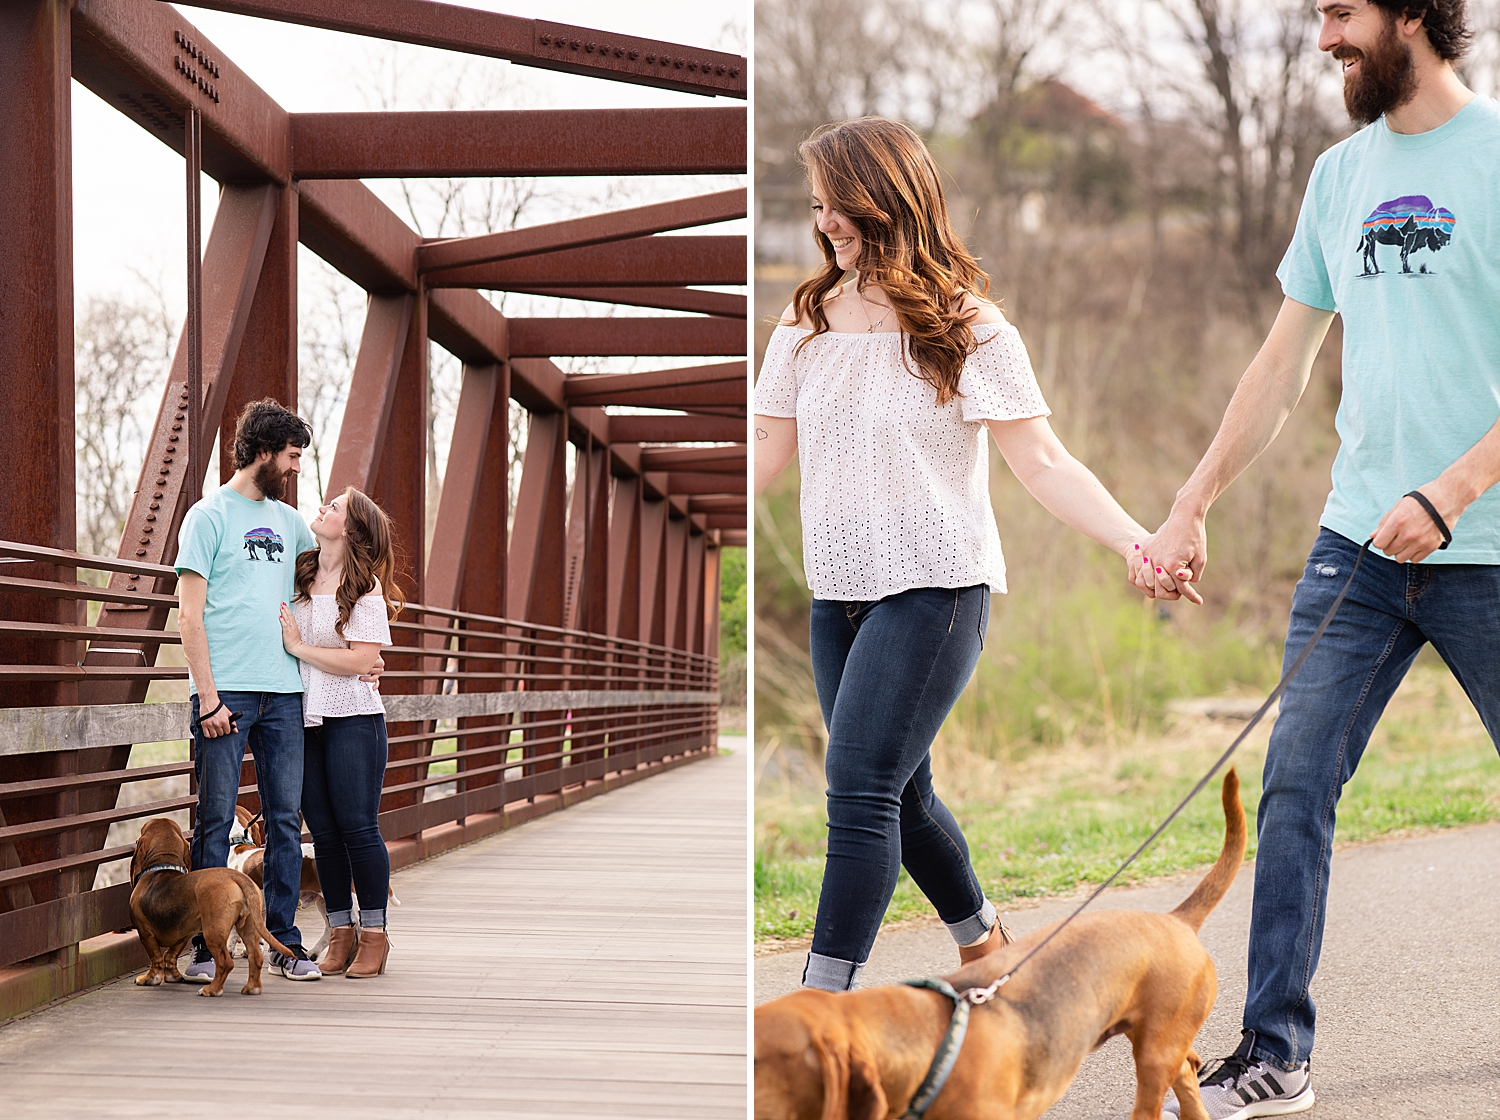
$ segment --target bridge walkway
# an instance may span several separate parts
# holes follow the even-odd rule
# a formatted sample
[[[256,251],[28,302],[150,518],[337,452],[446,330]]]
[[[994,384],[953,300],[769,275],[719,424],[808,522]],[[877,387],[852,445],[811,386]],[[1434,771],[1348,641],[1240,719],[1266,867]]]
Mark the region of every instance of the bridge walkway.
[[[198,999],[195,985],[138,988],[125,977],[0,1027],[0,1082],[6,1118],[60,1120],[147,1116],[404,1117],[490,1116],[743,1118],[747,1100],[747,823],[745,755],[742,750],[691,763],[400,871],[392,884],[403,905],[392,910],[390,972],[373,980],[294,984],[268,971],[261,997],[240,996],[242,960],[220,1000]]]

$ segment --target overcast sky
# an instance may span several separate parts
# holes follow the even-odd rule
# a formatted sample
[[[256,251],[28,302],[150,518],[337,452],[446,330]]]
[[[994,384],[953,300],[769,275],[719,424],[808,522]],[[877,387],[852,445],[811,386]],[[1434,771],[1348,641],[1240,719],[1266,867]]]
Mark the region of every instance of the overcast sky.
[[[740,101],[683,94],[624,83],[567,75],[503,62],[178,5],[205,37],[289,111],[359,111],[379,108],[379,90],[391,94],[395,72],[393,109],[431,109],[434,98],[456,94],[462,107],[568,108],[739,105]],[[185,190],[182,158],[75,82],[73,86],[75,300],[80,310],[90,296],[138,291],[138,273],[161,285],[179,322],[185,287]],[[464,5],[744,54],[748,23],[748,0],[657,0],[627,4],[597,0],[467,0]],[[697,187],[658,182],[632,185],[640,200],[697,193]],[[551,180],[559,213],[571,212],[566,199],[588,189],[588,182]],[[205,178],[203,233],[206,242],[213,215],[217,185]],[[403,214],[394,183],[372,181],[369,185]]]

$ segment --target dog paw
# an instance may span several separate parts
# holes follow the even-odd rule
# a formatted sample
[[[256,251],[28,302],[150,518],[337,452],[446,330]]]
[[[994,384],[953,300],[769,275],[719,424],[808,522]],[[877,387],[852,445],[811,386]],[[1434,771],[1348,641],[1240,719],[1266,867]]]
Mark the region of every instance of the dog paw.
[[[200,989],[197,994],[203,997],[219,997],[224,994],[222,989],[215,991],[208,987]]]
[[[153,970],[142,974],[136,978],[135,983],[139,986],[156,986],[162,983],[161,979]]]
[[[241,994],[248,995],[257,995],[262,993],[262,987],[259,985],[252,986],[248,981],[241,989]]]

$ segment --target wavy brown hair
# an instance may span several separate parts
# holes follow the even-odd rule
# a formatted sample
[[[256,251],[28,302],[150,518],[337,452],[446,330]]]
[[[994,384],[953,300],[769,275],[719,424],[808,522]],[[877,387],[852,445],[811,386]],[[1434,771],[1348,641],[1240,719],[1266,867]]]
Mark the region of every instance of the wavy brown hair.
[[[876,116],[821,125],[798,149],[799,160],[823,193],[822,203],[838,212],[857,229],[862,244],[857,265],[860,286],[876,285],[885,293],[908,340],[907,350],[918,367],[914,374],[935,386],[939,406],[958,396],[958,382],[965,362],[978,346],[969,322],[974,313],[960,310],[966,294],[986,295],[990,282],[951,225],[939,172],[920,137],[904,124]],[[822,302],[843,279],[830,239],[814,224],[814,237],[826,260],[821,270],[795,290],[792,303],[798,320],[812,322],[813,331],[799,346],[830,329]]]
[[[390,520],[383,510],[364,493],[351,486],[345,489],[345,553],[342,576],[337,592],[338,618],[335,629],[341,639],[356,601],[379,586],[387,607],[395,616],[404,607],[395,579],[396,558]],[[310,600],[310,589],[316,576],[320,549],[312,549],[298,555],[295,570],[296,600]]]

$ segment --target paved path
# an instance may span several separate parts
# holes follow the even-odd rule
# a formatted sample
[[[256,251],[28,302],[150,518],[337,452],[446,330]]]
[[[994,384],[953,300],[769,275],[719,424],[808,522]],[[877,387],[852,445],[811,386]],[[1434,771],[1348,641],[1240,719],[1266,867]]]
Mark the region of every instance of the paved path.
[[[1336,851],[1321,968],[1312,988],[1320,1016],[1314,1070],[1318,1102],[1308,1116],[1317,1119],[1500,1118],[1500,825],[1485,825]],[[1198,1039],[1204,1057],[1223,1055],[1237,1045],[1246,983],[1245,958],[1253,874],[1248,866],[1205,925],[1201,935],[1219,970],[1220,997]],[[1127,1116],[1134,1088],[1128,1041],[1116,1038],[1089,1058],[1066,1096],[1047,1113],[1048,1120],[1113,1120]],[[890,931],[878,941],[863,979],[869,985],[953,971],[958,960],[950,938],[937,924]],[[766,956],[755,961],[757,1004],[793,990],[800,978],[802,952]],[[1196,876],[1166,884],[1107,893],[1096,905],[1165,911],[1184,899]],[[1036,908],[1012,911],[1008,920],[1022,933],[1066,915],[1077,903],[1052,900]]]
[[[642,781],[403,871],[393,881],[403,905],[392,913],[393,950],[388,974],[373,980],[294,984],[268,972],[262,997],[240,996],[241,961],[222,999],[204,1000],[188,984],[138,989],[126,978],[0,1028],[0,1118],[92,1119],[124,1117],[435,1118],[455,1116],[744,1118],[746,1097],[747,757],[741,749]]]

